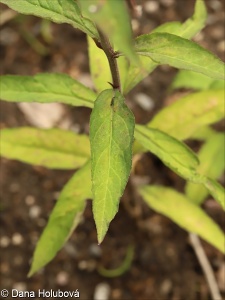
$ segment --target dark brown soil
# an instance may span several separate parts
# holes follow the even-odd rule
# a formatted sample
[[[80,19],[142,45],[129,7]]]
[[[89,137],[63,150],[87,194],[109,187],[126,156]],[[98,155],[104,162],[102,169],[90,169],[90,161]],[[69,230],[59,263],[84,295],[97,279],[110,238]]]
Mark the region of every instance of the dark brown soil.
[[[202,300],[211,299],[209,289],[199,263],[189,242],[188,234],[167,218],[160,215],[149,209],[135,191],[134,181],[143,178],[149,182],[167,185],[182,191],[185,182],[165,167],[157,158],[149,154],[144,154],[136,165],[135,173],[129,182],[121,202],[119,211],[111,224],[107,235],[101,246],[97,245],[95,226],[91,209],[91,201],[88,201],[83,220],[75,231],[67,244],[45,268],[31,278],[27,278],[33,251],[61,189],[74,172],[70,171],[49,170],[42,167],[35,167],[19,162],[1,158],[1,220],[1,244],[1,289],[35,291],[39,289],[70,291],[80,290],[80,299],[94,299],[100,283],[107,285],[109,296],[101,299],[138,300]],[[0,43],[1,74],[33,75],[39,72],[58,72],[67,73],[76,79],[85,78],[89,72],[86,40],[84,34],[67,25],[50,24],[54,39],[49,45],[40,33],[41,20],[36,17],[21,16],[7,22],[1,26]],[[167,67],[160,67],[132,91],[128,96],[128,102],[133,109],[137,123],[146,123],[168,100],[167,89],[176,71]],[[140,25],[136,30],[137,34],[148,32],[163,22],[174,20],[184,20],[192,14],[194,1],[190,0],[165,1],[161,0],[158,9],[153,13],[144,12]],[[207,2],[209,13],[209,24],[198,38],[198,42],[208,49],[224,59],[224,1],[211,0]],[[0,128],[30,125],[16,104],[8,103],[1,101]],[[107,278],[99,274],[97,270],[100,265],[110,269],[119,267],[123,261],[129,245],[133,245],[135,250],[133,260],[129,270],[119,277]],[[88,126],[90,110],[86,108],[67,108],[68,114],[74,125],[78,125],[80,132],[88,133]],[[219,281],[219,271],[223,262],[222,254],[203,241],[201,241]],[[154,110],[146,111],[134,100],[136,94],[142,92],[153,98]],[[223,227],[224,223],[223,212],[216,206],[210,206],[210,198],[205,205],[206,211]],[[29,44],[25,32],[30,32],[47,50],[49,54],[41,55],[39,47]],[[6,6],[0,5],[1,12],[5,11]],[[138,1],[144,5],[148,1]]]

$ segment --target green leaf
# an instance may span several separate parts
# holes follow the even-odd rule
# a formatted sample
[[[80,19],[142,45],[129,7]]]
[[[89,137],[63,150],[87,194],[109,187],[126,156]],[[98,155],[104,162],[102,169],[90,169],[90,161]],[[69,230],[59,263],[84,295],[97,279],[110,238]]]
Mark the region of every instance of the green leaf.
[[[96,88],[97,92],[100,92],[108,88],[109,88],[109,82],[112,82],[112,79],[108,61],[107,58],[102,49],[98,48],[92,38],[88,37],[88,44],[89,62],[92,79]]]
[[[194,36],[204,28],[206,23],[207,17],[207,12],[204,0],[197,0],[195,4],[195,9],[194,13],[192,17],[182,24],[181,29],[181,34],[180,36],[188,39],[192,38]]]
[[[0,96],[2,100],[13,102],[35,102],[46,103],[59,102],[76,106],[82,106],[93,107],[93,103],[96,98],[96,94],[91,90],[75,80],[65,74],[55,74],[41,73],[34,76],[24,76],[10,75],[0,76],[1,88],[1,92]]]
[[[53,169],[74,169],[83,165],[90,157],[90,148],[88,136],[76,134],[72,132],[59,129],[40,129],[26,127],[10,129],[1,129],[1,140],[0,155],[10,159],[16,159],[26,163],[44,166]]]
[[[48,19],[56,23],[66,23],[71,25],[75,28],[79,29],[94,38],[98,38],[98,34],[95,26],[91,20],[82,16],[81,11],[78,5],[76,0],[54,0],[50,1],[42,0],[0,0],[0,2],[5,4],[9,7],[18,12],[24,14],[32,15],[46,19]]]
[[[108,229],[109,224],[117,212],[120,198],[124,190],[130,173],[132,160],[132,150],[134,126],[135,122],[134,117],[132,113],[125,104],[123,96],[117,91],[111,90],[104,90],[98,97],[91,115],[90,124],[90,136],[91,148],[93,192],[94,199],[93,202],[93,210],[98,236],[98,242],[101,243]]]
[[[195,7],[195,12],[193,16],[184,23],[178,22],[177,21],[164,23],[153,30],[152,33],[160,32],[172,34],[183,37],[188,38],[187,33],[189,34],[189,38],[191,38],[199,32],[204,24],[206,20],[205,3],[201,0],[197,0]],[[124,86],[124,92],[127,93],[138,83],[147,76],[156,68],[158,64],[156,62],[149,59],[145,57],[140,57],[141,64],[145,68],[141,68],[132,63],[130,65]]]
[[[189,199],[183,195],[172,189],[159,186],[144,186],[139,189],[140,193],[147,204],[151,207],[156,211],[168,217],[176,223],[181,227],[190,232],[194,232],[207,241],[223,253],[225,253],[224,242],[224,234],[217,224],[199,207],[189,201]]]
[[[169,106],[161,110],[153,119],[147,126],[150,127],[159,129],[178,139],[183,140],[191,137],[197,131],[202,127],[216,122],[223,119],[225,114],[224,99],[224,90],[209,90],[196,93],[193,93],[178,100]]]
[[[202,180],[202,182],[208,190],[209,192],[214,198],[221,206],[223,209],[224,211],[225,209],[225,190],[219,183],[214,180],[210,178],[205,177],[203,182]]]
[[[166,33],[155,33],[151,34],[145,34],[137,38],[135,42],[135,50],[137,54],[149,57],[157,63],[160,64],[169,64],[169,65],[177,68],[191,70],[197,72],[202,73],[210,77],[217,79],[225,79],[224,70],[224,63],[218,58],[208,51],[203,48],[197,44],[193,42],[178,36],[172,34]]]
[[[224,89],[224,81],[218,80],[213,79],[205,75],[191,71],[185,70],[180,70],[175,77],[172,83],[171,87],[172,91],[174,89],[185,88],[198,90],[219,89]]]
[[[85,200],[92,197],[91,188],[91,181],[90,162],[89,162],[79,170],[75,174],[64,187],[54,208],[50,216],[47,224],[39,240],[35,250],[31,267],[28,275],[29,277],[43,267],[53,259],[57,253],[64,245],[71,235],[79,223],[80,219],[85,207]]]
[[[224,149],[225,141],[224,134],[218,133],[213,135],[210,139],[207,140],[200,150],[198,156],[200,163],[200,165],[196,168],[199,173],[207,176],[214,180],[219,178],[222,174],[225,168],[225,160],[224,153],[225,153]],[[204,200],[207,197],[208,193],[207,189],[203,186],[199,184],[195,184],[188,182],[185,189],[187,197],[195,203],[200,205]]]
[[[163,161],[166,166],[167,166],[182,177],[186,179],[193,180],[197,180],[198,176],[196,173],[196,168],[198,165],[198,160],[194,153],[186,145],[172,137],[163,132],[156,129],[150,128],[140,125],[136,125],[135,130],[135,137],[139,143],[140,143],[148,150],[154,154]]]
[[[168,22],[164,23],[161,25],[152,30],[151,34],[154,33],[168,33],[173,34],[179,36],[181,35],[181,31],[182,23],[177,21],[172,21],[174,22]]]
[[[104,53],[103,50],[96,46],[95,42],[89,36],[88,38],[88,42],[89,62],[92,79],[95,85],[96,91],[100,92],[110,87],[110,82],[112,82],[111,72],[109,66],[109,64],[107,58]],[[122,56],[121,56],[117,58],[117,61],[120,77],[122,92],[123,90],[124,84],[127,74],[128,66],[128,62],[126,58]]]
[[[133,49],[132,38],[132,33],[131,24],[126,4],[124,0],[116,0],[112,1],[100,0],[87,0],[83,1],[81,0],[80,3],[84,12],[89,16],[91,20],[94,20],[101,30],[111,39],[115,49],[120,51],[124,53],[131,61],[137,63],[138,59]]]

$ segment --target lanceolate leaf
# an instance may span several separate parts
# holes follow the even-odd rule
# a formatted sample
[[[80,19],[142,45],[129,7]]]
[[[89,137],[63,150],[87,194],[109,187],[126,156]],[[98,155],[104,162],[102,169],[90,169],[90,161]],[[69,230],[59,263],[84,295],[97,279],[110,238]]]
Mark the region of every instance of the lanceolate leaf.
[[[196,131],[202,127],[216,122],[223,119],[225,114],[224,99],[224,90],[209,90],[196,93],[193,93],[178,100],[169,106],[160,111],[147,126],[150,127],[159,129],[180,140],[186,139],[192,136]]]
[[[191,180],[198,177],[196,173],[196,168],[198,164],[198,160],[194,153],[187,146],[181,142],[168,135],[167,134],[155,129],[140,125],[136,125],[135,130],[135,137],[139,143],[140,143],[148,150],[154,154],[161,159],[164,163],[166,165],[175,172],[184,178]]]
[[[213,179],[205,177],[204,181],[202,181],[202,182],[206,188],[207,188],[209,192],[214,198],[220,204],[224,211],[225,209],[225,190],[218,182]]]
[[[221,185],[214,180],[197,172],[198,161],[199,162],[197,157],[186,145],[161,131],[155,129],[140,125],[136,125],[135,130],[135,137],[140,144],[146,149],[154,154],[164,162],[169,168],[182,177],[186,179],[195,183],[199,183],[205,186],[208,190],[211,195],[219,202],[221,206],[225,209],[224,190]]]
[[[176,223],[181,227],[190,232],[194,232],[214,246],[219,250],[225,254],[224,241],[225,237],[222,231],[216,223],[198,206],[192,203],[188,198],[183,195],[172,189],[159,186],[145,186],[140,188],[140,192],[143,198],[149,206],[158,212],[168,217]]]
[[[213,79],[200,73],[197,73],[192,71],[184,70],[180,70],[175,77],[172,83],[171,88],[172,89],[186,88],[191,89],[201,90],[216,89],[220,89],[220,90],[224,89],[225,85],[224,81],[218,80]]]
[[[197,44],[193,42],[178,36],[172,34],[166,33],[154,33],[152,34],[147,34],[140,36],[136,39],[135,46],[135,50],[137,54],[149,57],[157,63],[160,64],[169,64],[169,65],[177,68],[191,70],[197,72],[202,73],[210,77],[217,79],[225,79],[224,70],[224,63],[218,58],[208,51],[203,48]]]
[[[20,13],[25,14],[37,16],[46,19],[48,19],[56,23],[66,23],[71,25],[75,28],[79,29],[94,38],[98,38],[98,36],[96,28],[92,21],[82,16],[80,9],[78,5],[77,0],[52,0],[48,1],[44,0],[0,0],[0,2],[5,4],[14,10]]]
[[[72,132],[59,129],[40,129],[25,127],[24,128],[8,129],[1,129],[1,140],[0,155],[10,159],[16,159],[30,164],[39,165],[54,169],[74,169],[83,165],[90,157],[90,148],[88,136],[76,134]]]
[[[172,34],[185,38],[190,39],[193,37],[204,28],[206,22],[207,16],[207,12],[204,0],[196,0],[195,8],[193,16],[185,21],[183,24],[181,22],[177,22],[177,21],[165,23],[159,26],[150,33],[153,33],[159,32]]]
[[[194,15],[182,24],[181,22],[170,22],[162,24],[152,31],[153,34],[157,32],[173,34],[179,36],[191,39],[194,36],[201,30],[205,23],[207,17],[206,12],[204,1],[198,0],[196,2]],[[139,82],[154,70],[158,66],[157,62],[146,58],[147,57],[140,57],[140,60],[145,71],[141,70],[140,67],[133,64],[130,65],[124,86],[124,92],[127,93]]]
[[[194,36],[204,28],[206,22],[207,16],[207,12],[204,0],[196,0],[195,9],[194,13],[192,17],[182,24],[180,32],[181,32],[180,36],[188,39],[192,38]]]
[[[132,149],[134,126],[134,117],[132,113],[125,104],[123,96],[118,91],[110,90],[104,90],[98,97],[91,115],[90,126],[91,157],[92,161],[93,200],[93,210],[98,236],[98,242],[101,243],[108,229],[109,224],[117,212],[120,198],[126,185],[131,169]]]
[[[114,45],[115,50],[121,51],[132,61],[137,62],[137,57],[133,49],[131,24],[126,4],[124,0],[116,0],[112,1],[102,0],[80,0],[80,3],[85,14],[89,15],[90,19],[94,20],[99,27],[112,41]]]
[[[64,187],[54,208],[51,214],[47,224],[40,238],[36,247],[33,259],[31,268],[29,272],[28,276],[32,276],[38,270],[43,267],[54,258],[58,251],[62,248],[77,226],[80,222],[80,218],[84,210],[85,206],[85,200],[92,197],[91,188],[91,181],[90,162],[89,162],[79,170],[75,174]]]
[[[225,143],[224,134],[220,133],[215,133],[211,138],[207,140],[200,150],[198,156],[200,161],[200,165],[198,166],[197,171],[202,174],[208,176],[212,179],[218,179],[222,174],[225,168],[225,159],[224,155],[225,151],[224,147]],[[208,194],[207,190],[204,186],[199,184],[195,184],[188,182],[186,186],[186,193],[187,197],[197,204],[201,204],[204,200]]]
[[[96,98],[96,94],[91,90],[72,78],[65,74],[55,74],[41,73],[34,76],[24,76],[10,75],[0,76],[1,86],[1,92],[0,96],[2,100],[13,102],[37,102],[44,103],[59,102],[76,106],[82,106],[93,107],[93,103]]]

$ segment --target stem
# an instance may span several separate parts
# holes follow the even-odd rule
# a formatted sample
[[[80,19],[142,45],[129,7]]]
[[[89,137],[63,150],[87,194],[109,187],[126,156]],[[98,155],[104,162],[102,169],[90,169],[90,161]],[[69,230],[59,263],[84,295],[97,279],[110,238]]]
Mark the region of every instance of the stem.
[[[211,294],[213,300],[222,300],[222,296],[220,294],[219,290],[213,271],[211,266],[205,253],[198,236],[197,235],[193,233],[189,233],[189,236],[192,246],[193,247],[197,257],[205,275],[206,279],[208,283]]]
[[[105,34],[99,29],[98,30],[98,31],[100,39],[101,47],[105,53],[107,57],[109,64],[111,72],[113,82],[112,85],[114,89],[119,89],[117,90],[121,91],[120,77],[119,73],[118,66],[116,58],[117,58],[117,53],[116,53],[111,45],[109,40]]]

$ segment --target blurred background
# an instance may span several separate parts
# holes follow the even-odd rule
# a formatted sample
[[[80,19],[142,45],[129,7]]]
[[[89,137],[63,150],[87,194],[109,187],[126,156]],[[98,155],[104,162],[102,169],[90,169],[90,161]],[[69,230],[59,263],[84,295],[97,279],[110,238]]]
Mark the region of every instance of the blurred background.
[[[184,181],[167,168],[153,155],[143,154],[136,165],[133,178],[129,182],[120,205],[120,210],[111,224],[107,235],[101,246],[97,245],[96,231],[91,210],[91,202],[88,200],[83,220],[65,246],[47,266],[31,278],[27,277],[34,249],[62,188],[74,171],[49,170],[42,167],[32,166],[16,161],[1,158],[1,201],[0,212],[1,288],[31,291],[41,289],[70,291],[79,290],[81,299],[106,299],[141,300],[145,299],[198,300],[211,299],[208,287],[201,268],[188,239],[188,234],[168,219],[149,209],[136,192],[132,181],[143,181],[171,186],[182,192]],[[66,73],[89,87],[94,87],[89,72],[86,35],[66,24],[56,24],[35,17],[20,15],[0,3],[0,74],[32,75],[42,72],[55,72]],[[59,104],[14,104],[0,101],[0,128],[7,128],[23,126],[35,126],[45,128],[58,127],[88,134],[90,109],[80,107],[74,108]],[[167,66],[160,66],[128,94],[127,101],[134,113],[137,123],[147,123],[161,107],[173,101],[178,95],[169,95],[168,87],[177,71]],[[149,32],[160,24],[170,21],[184,21],[193,14],[195,0],[170,0],[146,1],[137,1],[140,15],[131,21],[135,35]],[[206,0],[209,15],[206,27],[194,40],[224,60],[225,43],[224,30],[224,1],[220,0]],[[215,273],[221,292],[225,297],[224,273],[225,267],[222,254],[207,243],[201,241]],[[203,204],[207,212],[220,226],[224,226],[224,216],[221,209],[210,198]],[[134,246],[134,254],[126,273],[120,267],[123,263],[130,245]],[[111,269],[119,268],[117,276],[108,278],[106,273],[98,271],[100,267]],[[216,129],[224,131],[224,123],[219,123]]]

